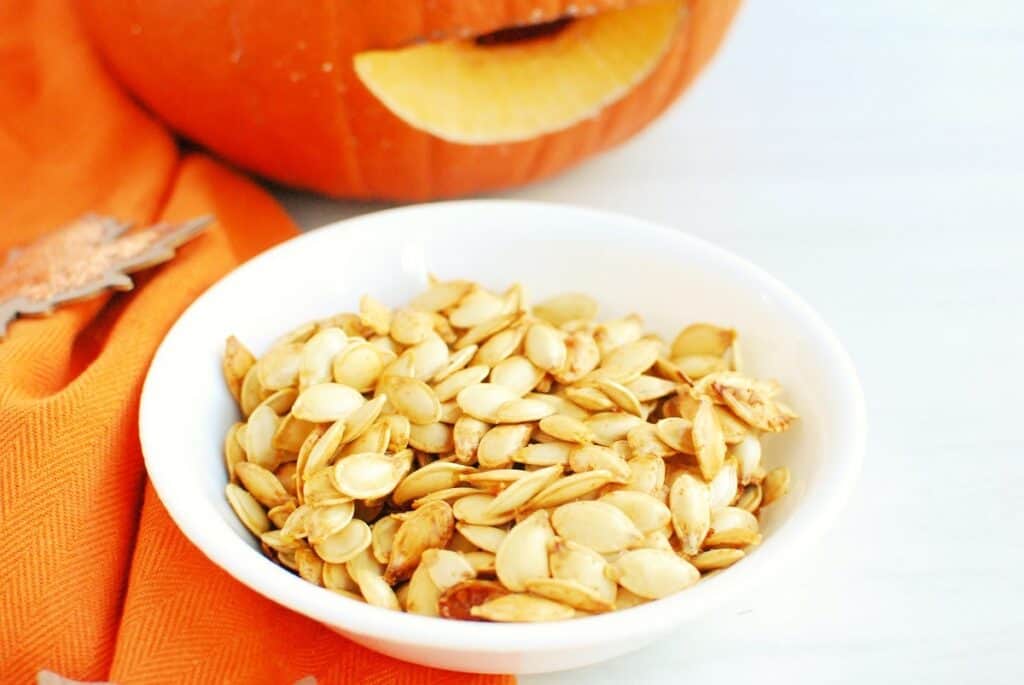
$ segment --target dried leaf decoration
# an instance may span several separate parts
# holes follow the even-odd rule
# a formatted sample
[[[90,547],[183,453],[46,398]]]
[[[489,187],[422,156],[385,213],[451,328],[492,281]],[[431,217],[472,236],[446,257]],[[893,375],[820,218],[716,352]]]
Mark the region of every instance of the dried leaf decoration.
[[[127,274],[144,269],[171,259],[175,253],[175,248],[194,237],[211,221],[213,217],[202,217],[183,223],[161,223],[121,236],[129,226],[109,217],[87,214],[23,247],[11,249],[0,271],[0,338],[5,334],[7,324],[18,315],[35,315],[50,313],[55,305],[94,296],[107,289],[130,290],[133,284]]]

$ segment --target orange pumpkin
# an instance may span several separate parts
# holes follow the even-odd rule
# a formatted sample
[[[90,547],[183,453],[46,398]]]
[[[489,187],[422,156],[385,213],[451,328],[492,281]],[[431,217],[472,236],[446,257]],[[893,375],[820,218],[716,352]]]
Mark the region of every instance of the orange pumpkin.
[[[338,196],[358,198],[423,199],[464,194],[520,184],[549,175],[635,134],[670,104],[712,56],[737,8],[738,0],[307,0],[86,0],[80,3],[83,21],[114,73],[143,103],[181,132],[239,165],[276,180]]]

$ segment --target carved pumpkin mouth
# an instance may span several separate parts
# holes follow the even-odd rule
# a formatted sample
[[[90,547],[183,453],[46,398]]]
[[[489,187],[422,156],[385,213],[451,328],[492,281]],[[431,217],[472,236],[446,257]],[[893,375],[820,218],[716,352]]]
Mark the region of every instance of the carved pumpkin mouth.
[[[466,144],[496,144],[527,140],[572,126],[625,96],[656,67],[685,19],[683,0],[659,0],[590,16],[499,29],[487,34],[463,39],[424,43],[391,50],[371,50],[354,55],[353,64],[359,79],[388,110],[414,128],[421,129],[447,141]]]

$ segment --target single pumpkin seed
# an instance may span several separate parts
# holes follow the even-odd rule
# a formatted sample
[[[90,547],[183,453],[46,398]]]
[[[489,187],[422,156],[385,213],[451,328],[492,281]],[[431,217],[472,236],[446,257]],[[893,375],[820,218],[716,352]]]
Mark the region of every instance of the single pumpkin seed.
[[[682,590],[694,584],[700,577],[700,572],[692,565],[673,552],[657,549],[639,549],[626,552],[614,564],[618,584],[635,594],[650,599],[659,599]]]
[[[240,389],[239,406],[244,416],[249,416],[255,408],[270,391],[266,390],[261,383],[259,377],[257,364],[253,363],[243,378]]]
[[[437,422],[441,414],[440,402],[432,389],[423,382],[417,379],[408,377],[390,377],[386,385],[385,391],[389,399],[399,413],[408,418],[411,423],[423,425]]]
[[[467,464],[475,462],[479,443],[490,428],[489,424],[464,414],[457,419],[453,428],[453,440],[456,459],[462,463]]]
[[[461,554],[466,561],[473,569],[477,576],[482,576],[495,577],[496,573],[496,555],[490,552],[482,551],[472,551],[468,552],[461,552]]]
[[[482,526],[459,522],[456,525],[456,529],[468,540],[474,545],[480,549],[492,553],[496,553],[501,543],[507,535],[508,531],[502,528],[491,526]]]
[[[524,342],[524,348],[525,356],[537,367],[545,371],[554,371],[564,366],[567,356],[567,350],[563,335],[561,332],[547,324],[538,323],[533,325],[528,329]]]
[[[434,584],[442,591],[447,589],[463,581],[476,578],[476,571],[463,555],[457,552],[441,549],[428,549],[423,553],[420,565],[425,568]]]
[[[666,468],[664,460],[658,457],[650,456],[641,456],[628,461],[630,476],[624,485],[625,489],[652,494],[658,491],[664,486],[666,474]]]
[[[371,532],[369,526],[362,520],[354,518],[343,528],[337,532],[318,542],[313,543],[313,547],[317,554],[325,561],[338,564],[348,562],[369,547],[371,543]]]
[[[569,454],[569,465],[572,470],[577,473],[594,470],[607,470],[615,481],[626,483],[630,478],[631,470],[626,460],[621,457],[614,449],[600,445],[593,444],[575,447]]]
[[[237,478],[234,472],[234,468],[236,464],[246,461],[246,454],[244,449],[237,439],[237,431],[246,424],[239,422],[235,422],[228,431],[225,437],[224,448],[225,465],[229,481],[232,482],[237,482]]]
[[[222,358],[222,370],[226,383],[231,394],[237,403],[241,404],[241,389],[244,378],[255,361],[254,355],[234,336],[229,336],[226,341],[224,354]]]
[[[559,464],[534,471],[512,483],[498,494],[490,504],[486,513],[492,516],[498,516],[518,510],[559,477],[563,470]]]
[[[277,450],[295,453],[299,451],[305,439],[316,424],[295,417],[290,413],[282,417],[272,438],[272,446]]]
[[[532,466],[544,467],[556,465],[568,466],[570,455],[576,444],[558,441],[526,445],[511,455],[512,461]]]
[[[490,372],[490,382],[507,387],[514,392],[516,396],[521,397],[534,390],[544,377],[545,372],[533,364],[530,360],[523,356],[512,356],[498,363]]]
[[[273,473],[265,468],[251,462],[241,462],[235,466],[235,472],[244,488],[261,504],[268,508],[277,506],[291,500],[291,496]]]
[[[273,437],[281,420],[279,416],[269,407],[264,405],[256,408],[249,417],[245,427],[244,437],[245,443],[244,448],[248,462],[267,468],[272,468],[276,466],[279,456],[278,450],[273,447]]]
[[[648,423],[642,423],[630,429],[627,434],[627,442],[631,457],[655,457],[662,458],[670,456],[675,453],[674,449],[667,445],[659,436],[655,425]]]
[[[598,378],[594,383],[596,388],[598,389],[622,410],[637,417],[643,417],[644,413],[639,400],[626,386],[611,380],[603,378]]]
[[[407,417],[396,414],[382,417],[379,422],[388,429],[388,438],[386,447],[386,451],[395,452],[399,452],[403,450],[408,446],[411,429],[411,423]]]
[[[567,415],[555,414],[541,419],[538,426],[542,432],[559,440],[574,443],[585,444],[593,441],[594,437],[592,431],[583,421]]]
[[[476,450],[477,461],[482,468],[489,469],[503,468],[512,464],[513,455],[528,443],[534,427],[528,424],[511,424],[498,426],[489,429],[480,440]]]
[[[743,488],[733,505],[755,514],[761,505],[763,498],[763,493],[762,486],[755,483],[751,483]]]
[[[397,505],[402,505],[412,500],[422,498],[434,492],[456,487],[461,481],[463,475],[473,470],[469,467],[461,464],[443,461],[436,461],[407,475],[395,489],[392,496],[392,501]]]
[[[294,508],[280,527],[282,533],[292,538],[304,538],[308,536],[309,520],[314,508],[309,505],[301,505]]]
[[[272,348],[256,362],[256,366],[262,388],[273,391],[298,385],[298,376],[301,363],[303,345],[299,343],[289,343]]]
[[[554,326],[558,327],[569,321],[584,320],[592,320],[597,316],[598,304],[593,298],[581,293],[565,293],[547,299],[535,305],[532,310],[534,315]]]
[[[671,513],[668,507],[656,498],[648,494],[636,491],[626,490],[620,490],[603,495],[598,501],[605,502],[619,509],[625,513],[642,533],[647,534],[664,529],[671,521]]]
[[[349,593],[359,593],[359,587],[347,572],[345,564],[333,564],[325,561],[322,570],[322,583],[324,587],[336,591],[343,591]]]
[[[784,467],[778,467],[768,472],[761,485],[763,494],[761,503],[762,507],[772,504],[786,494],[789,490],[791,478],[788,468]]]
[[[412,512],[401,524],[395,534],[393,544],[384,577],[389,584],[408,578],[419,563],[424,551],[431,548],[443,548],[449,541],[454,531],[454,518],[451,506],[443,501],[434,501]]]
[[[565,476],[554,482],[539,493],[527,504],[527,508],[532,508],[536,509],[554,507],[588,495],[612,481],[613,475],[607,470],[599,469]]]
[[[736,330],[724,328],[705,323],[698,323],[685,327],[675,338],[671,347],[671,356],[678,357],[692,355],[707,355],[721,358],[732,345],[736,338]]]
[[[603,357],[599,368],[607,378],[623,383],[628,383],[636,379],[654,365],[659,356],[660,346],[657,341],[649,338],[643,338],[633,342],[627,343],[616,348]]]
[[[452,326],[465,329],[471,328],[505,313],[503,299],[483,288],[477,288],[466,295],[450,313],[448,318]]]
[[[695,414],[692,429],[692,439],[701,473],[705,480],[709,482],[714,478],[722,467],[726,450],[726,446],[721,426],[709,400],[703,399],[700,407]]]
[[[505,587],[513,591],[523,591],[526,587],[525,582],[531,579],[550,577],[548,557],[548,545],[552,542],[554,537],[548,513],[544,510],[535,512],[513,527],[501,543],[496,553],[496,570],[498,578]]]
[[[361,594],[367,603],[372,605],[391,609],[400,610],[400,605],[394,592],[390,586],[383,578],[383,567],[373,557],[368,547],[346,563],[346,570],[358,586]]]
[[[475,344],[454,352],[447,356],[446,361],[431,379],[435,385],[443,381],[448,378],[453,374],[467,367],[478,351],[478,347]]]
[[[509,313],[500,315],[485,321],[469,329],[455,344],[455,349],[461,349],[472,345],[479,344],[509,327],[522,317],[517,313]]]
[[[643,541],[643,535],[625,513],[608,503],[597,501],[579,501],[564,504],[555,509],[551,519],[552,525],[559,536],[586,546],[600,553],[612,553],[627,549]]]
[[[402,522],[397,516],[389,515],[381,518],[374,522],[371,528],[371,550],[374,558],[380,563],[386,565],[390,558],[395,535]]]
[[[666,445],[679,452],[693,455],[696,451],[692,439],[692,423],[688,419],[680,417],[670,417],[659,420],[656,425],[656,429],[658,436]]]
[[[691,558],[690,563],[701,572],[703,573],[726,568],[737,562],[745,556],[744,551],[740,549],[724,548],[719,548],[703,552]]]
[[[434,393],[439,401],[444,402],[454,398],[464,389],[482,382],[490,372],[490,368],[480,365],[465,368],[453,374],[434,386]]]
[[[355,499],[370,499],[385,496],[392,492],[411,467],[412,452],[407,450],[397,455],[391,456],[381,453],[360,453],[343,458],[335,466],[333,470],[334,483],[339,491]]]
[[[475,617],[498,622],[536,622],[561,620],[572,618],[576,612],[570,607],[550,600],[526,594],[511,593],[485,602],[481,604],[470,608],[470,614]]]
[[[228,483],[225,490],[226,497],[231,507],[239,519],[250,532],[258,536],[268,531],[271,527],[271,523],[260,503],[247,491],[241,487],[232,483]]]
[[[732,504],[737,495],[738,487],[737,464],[735,459],[730,457],[726,459],[718,474],[709,482],[710,500],[711,507],[713,511]]]
[[[368,328],[378,335],[388,335],[390,328],[392,317],[392,313],[390,308],[368,294],[361,297],[359,303],[359,320],[364,327]]]
[[[346,430],[346,425],[344,421],[336,421],[327,428],[308,452],[304,461],[302,475],[306,478],[323,468],[329,465],[336,455],[342,443],[343,437]]]
[[[462,477],[463,481],[480,488],[493,488],[499,490],[527,476],[529,472],[523,470],[511,469],[490,469],[467,474]]]
[[[473,283],[462,280],[454,280],[452,281],[439,281],[431,284],[428,289],[414,297],[410,302],[410,307],[417,310],[428,312],[435,312],[451,308],[457,304],[473,287]]]
[[[483,620],[471,614],[471,609],[492,599],[503,596],[509,593],[499,582],[480,580],[467,580],[452,586],[442,593],[438,601],[440,617],[476,621]]]
[[[545,402],[552,406],[557,414],[566,416],[577,420],[582,421],[589,417],[589,412],[584,408],[561,396],[552,394],[530,393],[525,396],[528,399],[534,399]]]
[[[355,342],[350,344],[333,359],[331,376],[335,382],[348,386],[360,392],[366,392],[374,388],[383,372],[387,362],[380,348],[370,342]]]
[[[401,603],[405,612],[427,616],[439,616],[439,608],[438,608],[441,591],[430,577],[427,567],[421,563],[413,572],[406,586],[405,599]]]
[[[280,416],[282,416],[288,413],[297,396],[298,392],[295,388],[286,388],[272,392],[268,395],[257,405],[257,409],[261,406],[267,406]]]
[[[669,507],[671,511],[673,528],[680,541],[683,553],[691,556],[698,553],[711,525],[710,491],[706,484],[689,473],[684,472],[675,478],[671,486],[669,497]]]
[[[452,507],[455,518],[461,522],[487,526],[500,526],[512,520],[515,515],[509,514],[498,516],[492,516],[487,513],[490,504],[494,499],[493,495],[483,493],[461,497],[456,500]]]
[[[495,416],[497,423],[515,423],[534,422],[551,415],[556,411],[547,403],[531,399],[515,399],[504,403],[498,409]]]
[[[314,334],[303,346],[298,379],[300,388],[304,389],[312,385],[332,381],[332,367],[334,358],[348,343],[348,336],[338,327],[326,327]]]
[[[642,319],[635,313],[622,318],[606,321],[599,325],[595,333],[595,339],[599,347],[602,356],[608,355],[614,350],[623,345],[639,340],[643,334]]]
[[[549,549],[549,564],[553,578],[573,581],[591,589],[604,603],[615,603],[617,591],[617,584],[609,578],[609,565],[602,555],[587,547],[571,541],[555,538]]]
[[[301,540],[291,538],[284,534],[279,530],[269,530],[259,536],[262,543],[279,553],[282,552],[289,552],[293,553],[302,548],[303,544]]]
[[[538,578],[526,581],[526,589],[531,593],[574,608],[582,611],[595,612],[611,611],[614,607],[614,603],[603,598],[594,590],[574,580],[549,578]]]
[[[462,486],[463,487],[454,487],[437,490],[412,501],[412,508],[416,509],[432,501],[439,500],[443,500],[451,503],[460,498],[468,495],[477,494],[481,491],[475,488]]]
[[[572,402],[588,411],[597,412],[607,411],[616,408],[615,403],[606,395],[594,386],[569,386],[565,391],[567,398]]]
[[[332,422],[346,419],[354,411],[365,403],[363,396],[356,390],[348,386],[337,383],[321,383],[307,388],[297,397],[291,411],[297,418],[316,423]]]
[[[452,427],[441,422],[422,425],[412,424],[410,432],[409,444],[415,449],[430,454],[442,454],[451,452],[454,448]]]
[[[698,380],[712,374],[728,370],[728,364],[725,359],[719,357],[706,355],[691,355],[689,356],[673,357],[672,361],[686,377],[694,380]]]
[[[391,321],[389,335],[397,342],[404,345],[416,345],[424,341],[427,336],[433,332],[433,319],[428,313],[407,309],[401,309],[394,312]]]
[[[642,424],[643,420],[635,416],[618,412],[603,412],[594,415],[587,419],[586,424],[593,434],[595,443],[608,446],[618,440],[626,439],[629,431],[634,427]]]
[[[294,500],[291,500],[272,508],[267,511],[267,516],[275,527],[282,528],[285,524],[290,516],[297,508],[296,504]]]
[[[662,398],[671,394],[675,389],[676,385],[676,381],[663,379],[655,376],[647,375],[641,375],[636,379],[626,384],[626,386],[640,402],[646,402]]]
[[[551,372],[560,383],[567,384],[575,383],[591,373],[600,363],[601,352],[593,336],[588,331],[576,331],[571,333],[565,338],[566,356],[564,364]]]
[[[308,538],[311,544],[321,543],[342,530],[354,519],[355,506],[353,502],[344,503],[313,507],[306,522],[306,530]]]
[[[340,456],[344,457],[367,452],[383,453],[392,450],[391,428],[394,424],[389,420],[391,416],[380,418],[355,439],[343,446]]]
[[[481,364],[492,368],[496,366],[503,360],[514,354],[519,348],[522,343],[525,333],[521,326],[504,330],[496,334],[480,346],[473,360],[473,364]]]
[[[519,398],[514,392],[505,386],[489,383],[479,383],[465,388],[458,393],[456,398],[459,406],[465,414],[489,423],[497,423],[497,411],[505,403]]]
[[[302,480],[302,502],[310,506],[317,506],[331,504],[338,504],[349,501],[353,498],[338,490],[333,480],[333,468],[325,468]]]

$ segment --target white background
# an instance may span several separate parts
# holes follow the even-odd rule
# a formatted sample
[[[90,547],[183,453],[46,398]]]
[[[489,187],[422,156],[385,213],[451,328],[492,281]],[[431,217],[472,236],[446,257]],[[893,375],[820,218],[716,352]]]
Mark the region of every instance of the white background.
[[[584,670],[521,678],[522,685],[584,683],[1021,683],[1024,677],[1024,267],[1024,4],[997,1],[877,0],[820,3],[792,0],[749,0],[718,59],[680,103],[636,140],[555,180],[504,195],[608,208],[664,223],[723,245],[778,275],[820,311],[846,343],[862,375],[869,412],[868,452],[858,492],[840,522],[801,565],[716,613],[641,652]],[[275,191],[304,228],[375,209],[374,205],[332,202],[286,191]]]

